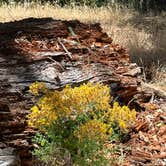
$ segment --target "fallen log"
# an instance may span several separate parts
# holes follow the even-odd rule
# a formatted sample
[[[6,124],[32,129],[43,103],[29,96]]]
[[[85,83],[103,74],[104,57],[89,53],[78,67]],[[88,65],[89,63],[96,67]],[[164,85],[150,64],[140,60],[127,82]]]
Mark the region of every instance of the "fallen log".
[[[112,39],[105,33],[103,33],[99,24],[92,24],[90,25],[81,23],[78,21],[62,21],[50,19],[51,18],[37,19],[30,18],[25,20],[8,23],[0,24],[0,34],[1,38],[0,45],[0,81],[5,82],[11,86],[11,89],[15,89],[16,85],[20,89],[28,86],[35,81],[41,81],[46,83],[51,88],[63,88],[66,84],[77,85],[87,81],[98,82],[102,82],[111,85],[112,83],[116,84],[116,94],[127,101],[129,101],[136,92],[139,81],[137,77],[140,71],[136,64],[131,64],[129,60],[129,56],[124,48],[118,45],[112,44]],[[74,36],[70,33],[71,29],[74,33]],[[111,90],[115,92],[115,89]]]
[[[28,149],[32,148],[29,141],[29,139],[35,133],[27,127],[25,116],[30,108],[33,104],[31,100],[32,96],[28,93],[28,88],[30,84],[36,81],[43,82],[51,89],[62,89],[66,84],[70,84],[72,86],[77,86],[83,83],[89,82],[100,82],[106,84],[111,87],[111,94],[116,99],[127,104],[137,92],[137,88],[140,83],[140,80],[138,76],[140,73],[140,69],[137,65],[130,62],[128,52],[122,47],[112,43],[112,38],[103,32],[99,24],[84,24],[78,21],[68,21],[54,20],[50,18],[36,19],[31,18],[7,23],[0,23],[0,102],[0,115],[10,115],[10,119],[4,117],[0,124],[6,124],[0,126],[0,132],[1,136],[0,141],[9,146],[15,147],[19,149],[19,153],[24,159],[30,157],[27,152]],[[8,103],[4,109],[4,104],[1,106],[3,102]],[[11,124],[15,125],[13,130]],[[15,139],[17,135],[20,139]],[[25,133],[27,138],[25,141]]]

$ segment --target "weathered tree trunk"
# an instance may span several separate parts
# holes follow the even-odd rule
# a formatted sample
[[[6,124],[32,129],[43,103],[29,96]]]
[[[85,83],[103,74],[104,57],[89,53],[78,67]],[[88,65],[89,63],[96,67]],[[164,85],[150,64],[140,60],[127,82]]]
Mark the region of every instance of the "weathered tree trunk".
[[[116,92],[119,96],[128,100],[135,93],[138,84],[138,80],[136,76],[140,71],[137,65],[129,63],[129,57],[125,49],[124,49],[118,45],[112,45],[112,39],[105,33],[103,33],[101,27],[97,24],[89,25],[83,24],[77,21],[60,21],[49,19],[27,19],[21,21],[10,23],[0,24],[0,38],[1,36],[0,45],[0,81],[11,86],[9,91],[21,91],[35,81],[43,81],[53,88],[61,88],[68,84],[80,84],[87,81],[98,82],[103,82],[109,84],[116,83],[117,85]],[[125,98],[127,94],[129,98]]]
[[[66,21],[54,20],[50,18],[38,19],[31,18],[20,21],[0,24],[0,131],[1,137],[0,142],[2,142],[9,146],[19,147],[21,158],[25,158],[29,157],[27,151],[30,147],[30,136],[35,132],[26,127],[25,116],[32,105],[31,96],[28,92],[28,88],[30,84],[36,81],[41,81],[46,83],[49,88],[56,89],[62,89],[67,84],[71,84],[73,87],[89,81],[94,82],[100,82],[110,86],[112,95],[121,102],[128,103],[137,92],[137,87],[140,82],[138,77],[137,77],[140,72],[139,67],[135,64],[130,63],[128,54],[125,49],[118,45],[112,44],[112,39],[105,33],[103,33],[99,24],[84,24],[77,21]]]

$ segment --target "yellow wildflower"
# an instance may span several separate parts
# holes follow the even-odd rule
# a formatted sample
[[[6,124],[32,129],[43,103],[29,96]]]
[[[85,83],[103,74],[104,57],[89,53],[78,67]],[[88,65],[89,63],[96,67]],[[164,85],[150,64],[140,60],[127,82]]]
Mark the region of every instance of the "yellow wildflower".
[[[56,90],[52,91],[48,90],[44,84],[45,83],[34,82],[30,87],[30,92],[37,96],[39,95],[39,91],[44,92],[43,97],[42,96],[36,105],[31,108],[31,112],[28,116],[28,124],[33,127],[39,128],[44,126],[46,127],[50,125],[52,121],[54,121],[60,118],[71,118],[75,117],[80,114],[89,112],[93,118],[100,119],[108,119],[107,123],[111,124],[115,122],[118,124],[121,130],[125,130],[129,128],[135,120],[136,116],[136,110],[131,110],[126,106],[120,106],[116,101],[111,109],[110,104],[110,88],[101,84],[95,84],[89,83],[81,85],[82,86],[72,88],[68,85],[61,91]],[[92,125],[95,131],[94,123],[99,126],[99,122],[93,121],[91,123],[87,123],[82,129],[90,131],[85,126]],[[100,123],[100,130],[102,125]],[[95,114],[98,112],[100,114]],[[111,134],[111,128],[110,131]]]
[[[107,133],[107,128],[106,124],[103,123],[96,120],[92,120],[87,122],[86,123],[81,125],[77,132],[75,134],[80,140],[81,142],[83,138],[88,138],[90,140],[95,140],[95,139],[104,141],[107,137],[106,131]]]
[[[39,91],[45,92],[45,94],[47,89],[44,83],[42,82],[38,83],[40,82],[36,82],[32,84],[31,84],[29,88],[29,90],[33,95],[38,96],[39,95]]]
[[[136,112],[133,108],[133,110],[128,109],[130,108],[126,106],[122,106],[122,108],[116,101],[113,106],[114,107],[109,109],[110,115],[110,119],[109,117],[110,122],[114,123],[113,122],[119,123],[118,124],[119,126],[122,131],[126,131],[134,122],[136,118]]]

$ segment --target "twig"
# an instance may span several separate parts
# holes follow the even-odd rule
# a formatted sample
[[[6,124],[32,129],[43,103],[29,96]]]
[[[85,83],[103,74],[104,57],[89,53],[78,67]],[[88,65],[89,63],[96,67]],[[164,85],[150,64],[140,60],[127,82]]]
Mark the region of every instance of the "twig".
[[[141,61],[143,73],[144,81],[147,82],[145,70],[144,64],[142,59],[140,57],[140,63]]]
[[[53,59],[54,58],[48,57],[46,57],[55,63],[61,70],[61,71],[65,71],[65,70],[61,64]]]
[[[72,27],[68,27],[69,30],[72,36],[76,36],[75,32],[73,31]]]
[[[58,42],[62,47],[72,61],[73,58],[71,52],[69,52],[63,43],[62,43],[60,38],[58,38]]]
[[[152,97],[151,95],[150,103],[153,103],[155,95],[153,91],[152,93]]]
[[[128,102],[127,106],[128,106],[136,99],[134,97]]]

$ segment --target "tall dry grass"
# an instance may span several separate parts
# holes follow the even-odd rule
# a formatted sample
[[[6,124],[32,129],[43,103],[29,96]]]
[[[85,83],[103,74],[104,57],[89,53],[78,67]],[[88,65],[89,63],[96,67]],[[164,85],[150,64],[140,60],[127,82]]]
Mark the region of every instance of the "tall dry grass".
[[[65,7],[61,8],[57,6],[52,6],[48,4],[42,6],[35,4],[26,4],[24,5],[4,5],[0,7],[0,22],[5,22],[23,19],[23,18],[34,17],[40,18],[43,17],[52,17],[56,19],[60,19],[67,20],[77,19],[83,22],[88,23],[100,22],[104,30],[113,38],[114,42],[124,46],[128,48],[132,61],[137,63],[142,66],[146,74],[146,79],[151,81],[155,85],[165,89],[166,91],[166,77],[165,73],[166,69],[166,20],[166,14],[162,13],[157,16],[148,16],[142,15],[134,11],[131,11],[127,9],[115,9],[107,7],[98,8],[80,7]]]

